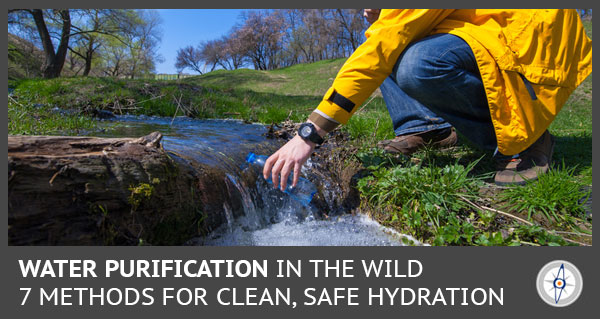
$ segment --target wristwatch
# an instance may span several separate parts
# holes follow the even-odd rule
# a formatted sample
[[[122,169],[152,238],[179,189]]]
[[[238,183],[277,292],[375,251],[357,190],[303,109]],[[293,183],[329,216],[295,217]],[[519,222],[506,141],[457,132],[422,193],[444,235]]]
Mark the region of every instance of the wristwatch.
[[[313,142],[317,144],[321,144],[325,141],[324,140],[317,132],[316,128],[315,127],[312,123],[305,123],[301,124],[298,130],[298,134],[302,139]]]

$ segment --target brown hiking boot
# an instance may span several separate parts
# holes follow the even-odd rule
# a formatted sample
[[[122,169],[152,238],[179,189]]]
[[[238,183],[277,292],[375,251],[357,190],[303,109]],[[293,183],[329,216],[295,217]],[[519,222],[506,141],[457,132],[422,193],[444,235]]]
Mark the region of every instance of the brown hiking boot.
[[[393,153],[401,153],[405,155],[409,155],[426,146],[429,145],[436,147],[447,147],[455,145],[457,141],[457,134],[453,128],[443,128],[445,129],[440,129],[421,132],[398,136],[391,140],[385,140],[378,143],[378,146],[386,151]]]
[[[518,158],[511,158],[499,160],[496,160],[496,169],[497,171],[508,170],[516,170],[518,165],[521,161],[521,157],[516,157]]]
[[[537,180],[538,176],[547,172],[549,167],[552,156],[555,143],[554,138],[547,130],[543,135],[524,152],[520,154],[518,158],[497,163],[499,167],[495,177],[495,184],[500,186],[511,185],[524,185],[528,181],[532,181]]]

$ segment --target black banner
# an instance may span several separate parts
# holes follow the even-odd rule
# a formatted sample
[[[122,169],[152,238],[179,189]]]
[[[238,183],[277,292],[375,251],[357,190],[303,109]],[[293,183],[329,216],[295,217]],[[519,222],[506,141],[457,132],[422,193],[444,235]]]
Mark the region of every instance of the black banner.
[[[591,248],[577,247],[522,248],[514,247],[428,247],[270,247],[9,247],[8,266],[4,287],[7,292],[6,308],[10,313],[28,317],[46,314],[60,314],[62,318],[103,317],[110,314],[157,317],[175,313],[187,317],[210,314],[231,316],[236,315],[260,315],[274,318],[283,314],[295,316],[305,315],[332,316],[342,315],[411,316],[426,317],[441,315],[468,317],[497,317],[533,315],[548,318],[590,313],[592,306],[593,286],[591,282],[592,262]],[[543,301],[536,287],[537,276],[544,266],[554,260],[564,260],[577,267],[583,280],[576,282],[577,287],[586,286],[577,300],[565,307],[555,307]],[[571,278],[567,282],[575,284]]]

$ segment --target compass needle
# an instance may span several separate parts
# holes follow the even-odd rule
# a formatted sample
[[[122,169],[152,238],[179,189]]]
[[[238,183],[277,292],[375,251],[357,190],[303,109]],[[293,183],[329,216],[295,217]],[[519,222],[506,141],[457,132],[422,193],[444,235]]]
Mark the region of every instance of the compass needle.
[[[577,268],[572,263],[562,260],[556,260],[545,265],[538,274],[537,284],[538,292],[544,301],[549,304],[558,307],[563,307],[572,303],[580,296],[582,289],[582,281],[581,274]]]

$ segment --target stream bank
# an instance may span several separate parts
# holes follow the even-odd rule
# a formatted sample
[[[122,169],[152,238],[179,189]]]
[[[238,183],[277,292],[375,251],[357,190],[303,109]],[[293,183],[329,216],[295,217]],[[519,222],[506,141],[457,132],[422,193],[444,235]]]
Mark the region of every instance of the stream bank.
[[[113,128],[99,132],[99,137],[67,137],[9,136],[9,245],[136,245],[143,244],[162,245],[197,244],[210,245],[398,245],[402,236],[363,216],[347,215],[359,205],[359,197],[351,183],[359,166],[332,159],[340,152],[333,149],[334,143],[319,148],[303,169],[303,175],[315,183],[319,190],[309,208],[303,208],[279,191],[268,186],[258,172],[249,168],[244,160],[249,151],[269,155],[285,142],[286,130],[229,120],[196,120],[185,117],[167,118],[140,116],[120,116],[114,121],[106,121],[102,124]],[[127,138],[123,136],[144,136],[140,138]]]

